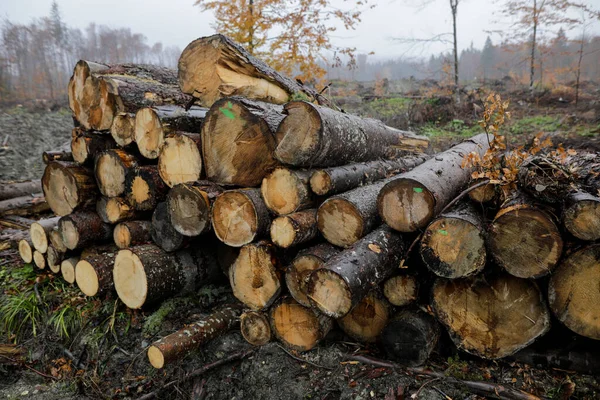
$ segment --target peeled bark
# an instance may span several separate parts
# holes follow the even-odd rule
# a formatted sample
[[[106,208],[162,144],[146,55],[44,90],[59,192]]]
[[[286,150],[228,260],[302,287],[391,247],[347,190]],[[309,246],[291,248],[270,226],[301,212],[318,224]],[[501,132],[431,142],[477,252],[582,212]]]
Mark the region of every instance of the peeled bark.
[[[124,195],[126,184],[126,177],[130,171],[138,166],[138,161],[136,157],[119,149],[114,149],[103,152],[96,158],[95,167],[95,175],[99,190],[105,197],[117,197]]]
[[[565,227],[572,235],[581,240],[592,241],[600,239],[600,198],[584,192],[576,192],[568,195],[565,201],[565,206],[563,210],[563,222]]]
[[[342,330],[350,337],[360,342],[371,343],[375,342],[388,323],[391,311],[389,303],[377,291],[373,290],[368,294],[345,316],[337,321]]]
[[[110,130],[111,135],[114,141],[121,147],[125,147],[131,144],[135,139],[135,114],[129,113],[120,113],[114,117]]]
[[[74,162],[73,157],[71,152],[69,151],[50,151],[46,152],[42,152],[42,159],[44,163],[46,165],[53,161],[59,161]]]
[[[97,202],[96,211],[104,223],[115,224],[126,220],[141,219],[149,216],[147,212],[138,211],[132,208],[124,198],[118,197],[113,197],[109,198],[105,197],[100,197]]]
[[[165,251],[170,252],[183,248],[188,242],[188,238],[182,235],[174,229],[168,210],[167,202],[163,202],[157,206],[152,216],[152,225],[151,234],[154,242]]]
[[[203,233],[208,232],[211,228],[211,207],[217,196],[223,192],[221,187],[214,184],[208,181],[200,181],[196,182],[179,184],[173,187],[169,192],[167,196],[168,211],[170,215],[173,226],[180,234],[187,236],[197,236]]]
[[[113,233],[113,239],[117,247],[121,249],[148,243],[152,241],[151,231],[152,227],[151,221],[146,221],[143,220],[139,221],[128,221],[122,222],[115,226]]]
[[[164,201],[169,189],[160,176],[158,171],[158,167],[154,165],[145,165],[133,169],[129,171],[126,177],[126,181],[125,196],[130,204],[137,210],[144,211],[154,210],[159,202]]]
[[[30,239],[21,239],[18,244],[18,251],[20,256],[24,263],[31,263],[33,260],[33,247],[32,243]]]
[[[60,273],[61,268],[61,264],[65,256],[65,253],[58,250],[52,246],[49,246],[47,250],[46,256],[47,264],[49,268],[52,272],[56,274]]]
[[[74,133],[71,142],[71,150],[74,161],[82,165],[87,164],[85,165],[93,166],[96,157],[104,151],[113,149],[118,146],[111,136],[96,132],[88,132],[78,128],[74,128]]]
[[[162,146],[160,154],[158,158],[158,169],[160,176],[167,186],[172,187],[181,183],[192,182],[198,180],[202,173],[201,141],[200,134],[189,133],[185,132],[176,132],[166,137]]]
[[[386,280],[383,285],[383,294],[392,305],[399,307],[406,306],[416,301],[418,297],[419,285],[415,276],[409,275],[396,275]]]
[[[312,174],[311,170],[294,170],[283,167],[277,167],[274,171],[269,174],[263,179],[261,187],[261,193],[267,207],[273,212],[278,215],[285,215],[311,207],[315,204],[315,200],[310,188],[309,180]]]
[[[303,167],[326,167],[343,165],[354,162],[372,161],[383,158],[396,158],[404,152],[421,153],[429,147],[429,141],[426,137],[388,127],[378,120],[362,118],[303,101],[293,101],[286,104],[284,108],[285,118],[279,126],[276,135],[278,139],[278,143],[275,153],[276,159],[285,164]]]
[[[42,193],[38,193],[36,194],[0,201],[0,216],[27,216],[42,213],[47,211],[51,208]]]
[[[40,252],[36,250],[33,253],[33,260],[35,265],[40,269],[45,269],[47,265],[46,259],[45,255]]]
[[[466,168],[462,167],[465,157],[473,152],[482,157],[489,148],[488,138],[486,134],[482,134],[473,137],[432,158],[408,172],[400,175],[382,188],[377,201],[379,213],[387,225],[401,232],[412,232],[425,228],[430,221],[452,200],[465,188],[471,178],[472,167]]]
[[[384,225],[369,234],[357,242],[351,247],[341,252],[328,260],[324,267],[316,270],[311,274],[308,287],[308,295],[313,305],[325,314],[336,318],[340,318],[346,315],[352,308],[356,306],[369,291],[377,286],[394,272],[407,246],[400,235],[394,232],[388,227]]]
[[[162,368],[166,365],[183,357],[188,353],[201,346],[213,339],[225,333],[237,325],[242,308],[239,304],[223,306],[213,312],[208,316],[203,318],[196,322],[186,326],[182,329],[155,342],[148,349],[148,358],[152,366],[158,369]]]
[[[245,311],[240,318],[240,328],[242,335],[247,342],[255,346],[261,346],[266,344],[271,341],[272,333],[268,316],[261,312],[251,311]]]
[[[329,196],[348,191],[357,187],[371,184],[377,181],[409,170],[426,161],[429,156],[422,155],[413,157],[405,157],[393,160],[379,160],[361,163],[352,164],[336,167],[316,170],[312,174],[310,180],[310,184],[312,192],[320,196]]]
[[[61,218],[58,227],[66,247],[71,250],[82,248],[102,242],[106,242],[112,238],[112,226],[103,222],[101,218],[94,212],[78,212]]]
[[[308,242],[316,237],[318,233],[316,221],[317,213],[317,209],[310,209],[279,217],[273,220],[270,230],[271,241],[276,245],[283,248],[287,248],[299,245]]]
[[[76,277],[75,270],[76,266],[79,261],[79,256],[74,256],[76,257],[71,257],[66,259],[62,261],[60,267],[62,276],[65,281],[70,284],[74,284],[76,281]]]
[[[25,196],[31,195],[35,193],[39,193],[42,191],[41,180],[31,180],[29,181],[10,183],[3,183],[0,187],[0,201]]]
[[[433,287],[432,304],[439,321],[445,325],[453,341],[459,349],[487,359],[496,359],[508,356],[529,345],[550,329],[550,313],[536,284],[532,281],[504,275],[487,279],[469,278],[457,280],[448,280],[438,279]]]
[[[116,254],[114,251],[105,251],[97,252],[93,251],[82,255],[75,268],[75,277],[77,285],[86,296],[98,296],[106,293],[114,289],[113,275],[112,272]]]
[[[33,223],[32,224],[29,230],[31,240],[33,244],[34,248],[43,254],[46,253],[49,243],[49,234],[58,224],[60,217],[55,217],[51,218],[43,219]]]
[[[331,329],[333,325],[333,320],[329,317],[318,313],[309,307],[303,306],[290,297],[283,297],[274,304],[270,310],[270,317],[272,330],[275,337],[287,347],[299,351],[308,351],[315,347],[319,341],[323,339]]]
[[[84,209],[95,205],[98,189],[93,171],[74,163],[58,161],[54,161],[47,165],[42,178],[42,185],[45,198],[53,212],[57,215],[62,216],[67,215],[75,211]]]

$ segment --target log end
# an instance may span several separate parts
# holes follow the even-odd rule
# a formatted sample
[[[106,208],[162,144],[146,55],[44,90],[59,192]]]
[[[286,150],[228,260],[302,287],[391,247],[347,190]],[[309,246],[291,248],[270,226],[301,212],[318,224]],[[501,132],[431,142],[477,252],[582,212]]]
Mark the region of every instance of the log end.
[[[40,252],[36,250],[35,250],[33,254],[33,260],[35,265],[40,269],[45,269],[46,267],[46,259],[44,255]]]
[[[258,312],[250,311],[242,314],[240,318],[240,328],[242,335],[247,342],[255,346],[261,346],[267,344],[271,339],[272,333],[268,318],[263,314]]]
[[[386,280],[383,286],[383,294],[392,305],[400,307],[408,305],[417,300],[418,292],[418,286],[416,278],[414,276],[404,275],[397,275]]]
[[[113,239],[117,247],[121,249],[129,247],[131,243],[131,232],[126,224],[118,224],[115,228],[113,232]]]
[[[83,293],[87,296],[96,296],[100,289],[99,282],[99,278],[94,268],[88,261],[84,260],[80,260],[76,265],[75,270],[75,280],[77,285]]]
[[[25,263],[31,263],[33,260],[33,250],[28,240],[24,239],[23,239],[19,241],[18,246],[19,255]]]
[[[328,242],[337,246],[345,247],[349,247],[361,238],[362,238],[364,229],[364,222],[361,214],[351,202],[341,198],[330,198],[319,207],[317,214],[317,225],[319,230],[323,236]]]
[[[311,175],[310,182],[311,189],[316,195],[323,196],[329,193],[332,188],[331,178],[327,172],[323,170],[317,170]]]
[[[53,212],[59,216],[63,216],[71,214],[80,201],[80,196],[79,191],[75,177],[71,174],[69,170],[57,162],[52,162],[46,166],[42,179],[42,186],[45,198]]]
[[[160,119],[156,113],[152,108],[142,108],[136,112],[134,127],[134,138],[140,153],[146,158],[151,159],[155,159],[159,157],[160,151],[165,139],[164,131]]]
[[[48,247],[47,254],[47,264],[49,268],[53,273],[58,274],[60,271],[62,258],[62,254],[59,252],[53,247]]]
[[[315,347],[328,331],[327,327],[322,326],[322,322],[317,314],[311,308],[302,306],[293,299],[288,297],[283,299],[273,306],[270,314],[272,327],[274,335],[287,347],[300,351],[307,351]]]
[[[119,146],[124,147],[130,144],[134,141],[135,133],[135,119],[132,115],[125,113],[121,113],[114,118],[114,119],[110,129],[111,135],[115,141]]]
[[[261,187],[261,193],[267,207],[272,211],[278,215],[286,215],[297,211],[301,204],[302,200],[300,189],[303,185],[295,174],[290,170],[286,168],[277,168],[263,179]]]
[[[87,143],[86,140],[86,136],[80,135],[74,138],[71,142],[71,151],[74,161],[80,164],[84,164],[88,159],[89,156]]]
[[[159,175],[170,188],[178,184],[195,181],[200,178],[202,171],[202,160],[199,146],[189,137],[185,135],[175,135],[165,139],[158,160],[158,167]]]
[[[147,354],[149,361],[154,368],[159,369],[163,368],[165,364],[165,360],[164,356],[162,352],[158,347],[154,346],[149,346]]]
[[[120,196],[124,193],[127,173],[127,169],[123,164],[119,156],[114,151],[107,151],[102,153],[97,157],[95,165],[95,175],[101,194],[107,197],[115,197]]]
[[[310,274],[315,270],[323,266],[323,261],[319,258],[313,255],[307,254],[309,255],[302,255],[295,258],[285,275],[286,284],[293,298],[299,303],[307,307],[311,306],[310,300],[307,296],[307,291]]]
[[[67,248],[72,250],[76,249],[79,243],[79,232],[73,221],[69,219],[64,219],[64,218],[60,220],[60,229],[62,237],[64,244]]]
[[[170,191],[167,198],[168,209],[171,216],[171,221],[175,229],[181,234],[187,236],[196,236],[201,234],[209,227],[211,210],[210,207],[210,202],[205,191],[195,189],[195,187],[184,184],[180,184],[173,187]]]
[[[140,175],[136,175],[133,179],[131,185],[131,189],[128,193],[129,200],[133,206],[138,206],[143,204],[152,198],[150,186],[146,180]]]
[[[351,337],[359,341],[369,343],[375,342],[387,324],[390,316],[390,308],[386,301],[372,291],[366,296],[345,316],[337,321],[344,332]]]
[[[294,242],[297,233],[293,224],[288,217],[280,217],[273,220],[270,229],[270,234],[272,242],[279,247],[286,248],[290,247]]]
[[[414,180],[410,179],[399,178],[390,182],[384,186],[379,195],[377,200],[379,213],[385,223],[394,229],[401,232],[413,232],[417,230],[425,228],[434,216],[436,203],[434,195],[423,185]]]
[[[217,237],[224,243],[233,247],[240,247],[253,241],[256,235],[259,224],[257,212],[251,199],[243,193],[238,191],[232,191],[224,193],[217,197],[213,204],[212,215],[212,226]]]
[[[352,295],[350,289],[347,284],[341,276],[330,270],[326,269],[318,269],[311,274],[308,287],[308,296],[312,304],[318,308],[323,314],[337,319],[346,315],[350,310],[352,306]]]
[[[76,265],[79,261],[79,257],[73,257],[63,260],[60,266],[61,272],[64,280],[70,284],[74,284],[76,280],[75,269]]]
[[[564,224],[567,230],[577,238],[582,240],[593,241],[600,239],[600,201],[593,199],[576,202],[566,209],[564,213]]]
[[[37,250],[41,253],[46,253],[48,248],[48,237],[44,228],[40,223],[34,222],[30,227],[30,236],[33,246]]]
[[[136,254],[129,250],[124,249],[119,251],[115,259],[113,273],[113,277],[115,288],[119,297],[127,307],[134,309],[138,309],[142,307],[146,300],[148,292],[148,286],[146,273],[142,262]]]
[[[287,115],[280,124],[276,132],[277,146],[275,150],[275,155],[276,159],[285,164],[299,166],[307,165],[314,154],[318,149],[320,142],[320,137],[322,129],[322,123],[319,114],[310,103],[299,101],[293,101],[285,105],[284,111]]]
[[[496,197],[496,185],[492,184],[487,184],[476,188],[470,191],[468,195],[470,199],[478,203],[487,203],[493,201]],[[472,183],[477,185],[478,181],[477,180]]]

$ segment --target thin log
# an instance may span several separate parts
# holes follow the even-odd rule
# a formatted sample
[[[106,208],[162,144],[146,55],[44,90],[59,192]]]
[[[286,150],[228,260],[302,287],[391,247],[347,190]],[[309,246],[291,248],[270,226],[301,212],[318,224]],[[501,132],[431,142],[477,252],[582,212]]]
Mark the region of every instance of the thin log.
[[[600,239],[600,198],[584,192],[580,192],[571,193],[566,197],[562,220],[566,229],[574,236],[581,240],[592,241]]]
[[[377,290],[372,290],[345,316],[337,320],[338,324],[345,333],[352,338],[358,341],[366,343],[374,343],[387,325],[391,314],[391,307],[385,298],[379,294]]]
[[[75,267],[75,278],[78,288],[87,296],[99,296],[113,290],[114,288],[113,275],[112,271],[116,256],[116,251],[93,251],[83,254]]]
[[[384,282],[383,289],[383,294],[392,305],[399,307],[403,307],[411,304],[418,299],[419,285],[415,276],[411,275],[397,275],[391,277]]]
[[[310,209],[279,217],[273,220],[270,230],[270,234],[272,242],[279,247],[287,248],[299,245],[308,242],[316,237],[318,233],[317,224],[317,209]]]
[[[21,239],[18,243],[18,248],[19,254],[24,263],[31,263],[33,260],[33,246],[31,240],[28,238],[24,238],[26,239]]]
[[[150,211],[155,209],[158,203],[164,201],[169,190],[169,188],[164,182],[160,176],[157,165],[145,165],[129,170],[126,179],[125,196],[130,204],[137,210],[144,211]]]
[[[110,130],[111,135],[114,141],[121,147],[125,147],[131,144],[135,139],[135,114],[131,113],[120,113],[114,117]]]
[[[167,186],[172,187],[178,184],[183,183],[196,181],[201,177],[202,171],[201,142],[200,134],[194,133],[182,132],[178,132],[168,135],[164,140],[158,160],[158,169],[160,176]]]
[[[40,252],[36,250],[33,253],[33,259],[34,263],[38,268],[42,270],[46,268],[47,264],[45,255]]]
[[[60,273],[62,260],[65,258],[65,253],[58,250],[52,246],[49,246],[47,250],[46,256],[47,264],[49,268],[52,272],[56,274]]]
[[[0,216],[26,216],[38,214],[48,211],[51,207],[41,192],[36,194],[30,195],[0,201]]]
[[[254,311],[245,311],[240,318],[240,328],[242,335],[246,341],[254,346],[262,346],[271,341],[272,333],[268,317],[265,313]]]
[[[107,150],[113,149],[118,146],[111,136],[97,132],[89,132],[79,128],[74,128],[71,143],[71,150],[74,161],[82,165],[86,164],[92,166],[94,165],[95,158],[101,153]]]
[[[58,161],[50,162],[46,167],[42,179],[42,185],[45,198],[53,212],[57,215],[62,216],[67,215],[75,211],[85,209],[95,205],[98,189],[94,175],[92,170],[73,163]]]
[[[273,212],[278,215],[286,215],[298,211],[312,207],[315,203],[315,199],[311,191],[309,182],[312,174],[312,170],[295,170],[283,167],[277,167],[263,179],[261,187],[261,193],[267,207]]]
[[[122,249],[152,242],[152,237],[151,233],[152,225],[151,221],[139,220],[141,221],[128,221],[122,222],[115,226],[113,233],[113,239],[117,247]]]
[[[3,183],[0,187],[0,201],[20,197],[31,195],[35,193],[39,193],[42,191],[41,180],[31,180],[29,181],[10,183]]]
[[[40,253],[45,254],[47,250],[49,243],[49,236],[50,232],[56,228],[58,224],[60,217],[53,217],[51,218],[43,219],[33,223],[32,224],[29,229],[30,237],[35,249],[39,251]]]
[[[112,237],[112,226],[103,222],[101,218],[94,212],[78,212],[61,218],[58,227],[66,247],[71,250],[87,247],[99,243],[109,241]]]
[[[112,149],[99,154],[95,163],[95,175],[99,190],[105,197],[118,197],[124,194],[126,186],[126,177],[129,172],[138,166],[138,161],[136,157],[120,149]]]
[[[76,283],[76,266],[80,259],[79,256],[75,256],[66,259],[62,261],[60,267],[63,278],[67,283],[72,284]]]
[[[207,181],[196,181],[198,182],[184,183],[176,185],[169,191],[167,198],[167,204],[173,226],[180,234],[187,236],[197,236],[203,233],[208,232],[211,228],[211,207],[216,197],[222,193],[223,189],[219,186]]]

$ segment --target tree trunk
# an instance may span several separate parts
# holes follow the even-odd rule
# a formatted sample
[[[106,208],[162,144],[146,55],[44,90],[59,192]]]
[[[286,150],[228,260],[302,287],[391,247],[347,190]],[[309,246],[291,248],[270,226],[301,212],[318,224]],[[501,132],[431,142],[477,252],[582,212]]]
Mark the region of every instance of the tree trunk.
[[[18,242],[18,251],[20,256],[24,263],[28,264],[32,262],[33,260],[33,245],[30,239],[26,238],[22,239]]]
[[[209,181],[197,181],[199,182],[184,183],[176,185],[170,190],[167,196],[168,211],[170,215],[173,226],[180,234],[187,236],[197,236],[203,233],[208,232],[211,228],[211,207],[217,196],[223,192],[222,188]]]
[[[408,172],[402,174],[387,184],[381,191],[377,200],[379,213],[387,225],[401,232],[412,232],[425,228],[430,221],[452,200],[463,190],[470,181],[473,168],[461,168],[465,157],[473,152],[483,157],[489,147],[488,136],[484,133],[471,138],[432,158]]]
[[[100,197],[97,202],[96,211],[97,213],[104,222],[110,224],[116,224],[120,222],[128,220],[141,219],[149,216],[149,212],[138,211],[132,208],[124,198],[118,197],[113,197],[109,198],[105,197]]]
[[[202,152],[207,179],[222,184],[231,184],[246,187],[259,186],[264,176],[278,164],[273,155],[276,145],[275,133],[278,125],[283,118],[283,108],[278,105],[254,101],[239,97],[233,97],[220,100],[211,107],[207,114],[202,127]]]
[[[51,271],[56,274],[60,273],[61,269],[61,263],[65,257],[65,253],[58,250],[52,246],[49,246],[47,250],[46,256],[47,264]]]
[[[600,239],[600,198],[584,192],[579,191],[568,195],[565,201],[565,206],[563,210],[563,222],[565,227],[572,235],[581,240],[592,241]]]
[[[86,254],[82,254],[81,258],[76,265],[75,270],[75,277],[77,285],[86,296],[98,296],[106,293],[114,289],[113,275],[112,271],[116,255],[115,251],[93,251]]]
[[[240,328],[242,335],[247,342],[254,346],[262,346],[271,341],[272,333],[268,316],[261,312],[251,311],[245,311],[240,318]]]
[[[311,274],[308,287],[308,295],[313,305],[325,314],[335,318],[341,318],[350,312],[372,288],[377,286],[394,272],[406,248],[403,238],[386,226],[382,226],[357,242],[351,247],[341,252],[327,261],[324,267],[316,270]]]
[[[113,149],[118,146],[111,136],[95,132],[88,132],[78,128],[74,128],[75,133],[71,141],[71,151],[74,161],[82,165],[93,166],[97,156],[104,151]]]
[[[35,249],[39,251],[40,253],[45,254],[47,250],[49,243],[49,234],[58,224],[60,217],[52,217],[54,218],[43,219],[33,223],[32,224],[29,231],[31,240]]]
[[[234,247],[239,247],[252,242],[257,239],[268,235],[271,222],[271,218],[258,189],[239,189],[226,191],[217,197],[213,204],[211,221],[215,234],[219,240],[228,245]]]
[[[96,158],[95,167],[95,175],[99,190],[105,197],[115,197],[122,196],[125,191],[126,176],[132,170],[138,166],[138,161],[136,157],[120,149],[114,149],[103,152]]]
[[[550,307],[557,318],[574,333],[600,341],[600,311],[597,305],[600,300],[600,265],[598,261],[600,257],[600,245],[592,244],[571,254],[564,259],[550,279],[548,295]]]
[[[71,250],[87,247],[102,242],[106,242],[112,238],[112,226],[103,222],[101,218],[94,212],[78,212],[61,218],[58,227],[66,247]]]
[[[33,259],[34,263],[38,268],[42,270],[46,268],[47,264],[45,255],[40,252],[36,250],[33,253]]]
[[[315,238],[318,234],[317,223],[317,209],[310,209],[279,217],[273,220],[270,230],[271,241],[276,245],[283,248],[287,248],[306,243]]]
[[[188,353],[205,344],[211,340],[225,333],[237,325],[242,308],[239,304],[223,306],[196,322],[186,326],[182,329],[155,342],[148,348],[148,359],[153,367],[159,369],[172,362],[184,357]]]
[[[303,167],[327,167],[343,165],[354,162],[372,161],[383,158],[395,158],[404,152],[420,153],[428,148],[429,142],[427,138],[386,126],[378,120],[362,118],[305,102],[293,101],[285,105],[284,110],[286,116],[277,129],[278,144],[275,153],[276,159],[285,164]]]
[[[536,42],[537,36],[538,21],[539,15],[539,11],[537,7],[537,0],[533,0],[533,15],[531,19],[532,26],[533,30],[531,42],[530,65],[530,80],[529,85],[531,93],[533,93],[534,87],[535,63]]]
[[[143,244],[150,243],[152,239],[151,233],[152,225],[151,221],[140,220],[142,221],[127,221],[119,223],[115,228],[113,232],[113,238],[115,243],[118,248],[122,249]]]
[[[489,231],[488,250],[499,265],[512,275],[522,278],[538,278],[551,272],[557,264],[562,254],[563,242],[559,229],[555,223],[551,213],[544,210],[530,199],[521,194],[516,194],[513,198],[506,201],[495,217]]]
[[[391,311],[389,303],[376,290],[372,290],[345,316],[337,321],[342,330],[350,337],[360,342],[369,343],[375,342],[389,321]]]
[[[437,279],[432,292],[432,305],[439,321],[445,325],[453,341],[459,349],[487,359],[496,359],[508,356],[529,345],[539,337],[546,333],[550,327],[550,314],[537,285],[532,281],[504,275],[493,278],[482,279],[468,278],[457,280]]]
[[[31,195],[35,193],[39,193],[42,191],[41,180],[31,180],[29,181],[10,183],[3,183],[0,187],[0,201],[20,197]]]
[[[70,214],[74,211],[92,207],[95,203],[98,195],[98,189],[93,171],[74,163],[55,161],[50,163],[46,166],[42,180],[42,185],[45,198],[53,212],[57,215],[62,216]]]
[[[26,216],[38,214],[48,211],[51,208],[48,201],[41,193],[30,195],[0,201],[0,216]]]
[[[275,337],[288,348],[299,351],[307,351],[313,349],[327,334],[331,329],[333,325],[333,321],[330,317],[320,314],[311,308],[303,306],[290,297],[283,297],[274,304],[270,310],[270,317],[272,330]]]
[[[381,160],[351,164],[343,166],[317,170],[312,173],[310,180],[311,189],[313,193],[322,196],[329,196],[351,190],[360,186],[372,184],[379,180],[407,171],[426,161],[429,157],[425,155],[413,157],[406,157],[394,160]]]
[[[168,207],[166,202],[161,202],[156,208],[152,216],[152,226],[151,233],[153,241],[164,250],[168,252],[172,252],[180,249],[187,245],[189,241],[188,238],[176,231],[171,221],[170,215],[168,211]]]
[[[164,201],[169,190],[169,188],[164,182],[160,176],[158,171],[158,167],[154,165],[141,166],[129,171],[126,177],[126,184],[125,195],[128,201],[136,210],[145,211],[150,211],[155,209],[159,202]]]
[[[66,282],[70,284],[74,284],[76,280],[75,268],[77,263],[79,262],[79,256],[74,256],[76,257],[71,257],[66,259],[62,261],[60,267],[63,278]]]
[[[44,163],[46,165],[53,161],[57,161],[74,162],[73,157],[71,152],[67,151],[50,151],[46,152],[42,152],[42,159]]]
[[[409,275],[397,275],[392,277],[391,277],[384,282],[383,289],[383,293],[386,298],[393,306],[402,307],[409,305],[418,299],[419,285],[415,276]]]
[[[315,205],[315,201],[314,196],[310,189],[309,181],[312,174],[312,170],[295,170],[282,167],[277,167],[274,171],[269,174],[263,179],[261,187],[261,193],[267,207],[273,212],[278,215],[285,215],[309,208]]]
[[[112,124],[110,130],[111,135],[114,141],[121,147],[125,147],[131,144],[135,139],[135,114],[131,113],[120,113],[115,116]]]
[[[200,134],[189,133],[185,132],[176,132],[166,137],[162,146],[158,161],[158,169],[160,176],[167,185],[171,187],[181,183],[192,182],[197,180],[201,177],[202,171],[201,142]]]

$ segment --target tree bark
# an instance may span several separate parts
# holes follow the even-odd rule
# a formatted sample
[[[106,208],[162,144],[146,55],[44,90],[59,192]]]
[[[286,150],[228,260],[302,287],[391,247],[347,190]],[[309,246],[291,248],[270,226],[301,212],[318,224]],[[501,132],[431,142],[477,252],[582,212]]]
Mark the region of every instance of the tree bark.
[[[82,255],[75,268],[75,278],[77,285],[86,296],[98,296],[109,292],[114,289],[113,275],[112,271],[116,255],[115,251],[92,251]]]
[[[158,158],[158,170],[161,178],[170,188],[181,183],[193,182],[201,178],[202,171],[201,142],[200,134],[189,133],[185,132],[177,132],[167,136],[161,148],[160,154]]]
[[[41,192],[36,194],[30,195],[0,201],[0,216],[26,216],[33,215],[45,212],[50,209],[50,206]]]
[[[114,149],[103,152],[96,158],[95,165],[95,175],[98,187],[103,196],[110,197],[115,197],[122,196],[125,191],[126,181],[126,177],[131,170],[135,169],[138,165],[138,161],[136,157],[120,149]]]
[[[383,293],[386,298],[393,306],[402,307],[409,305],[417,300],[419,291],[419,284],[415,276],[411,275],[397,275],[391,277],[384,282],[383,289]]]
[[[140,166],[129,171],[126,177],[125,194],[129,203],[137,210],[144,211],[150,211],[155,209],[159,202],[164,201],[169,190],[169,188],[164,182],[160,176],[158,171],[158,167],[154,165]]]
[[[176,185],[169,191],[167,198],[167,204],[173,226],[180,234],[187,236],[197,236],[211,230],[211,207],[217,196],[224,192],[221,187],[209,181],[196,181],[198,182],[184,183]]]
[[[574,193],[569,194],[565,200],[565,205],[563,209],[563,222],[566,229],[575,237],[581,240],[590,241],[594,241],[600,239],[600,198],[584,192],[579,191]]]
[[[152,227],[151,221],[139,220],[141,221],[128,221],[122,222],[115,226],[113,233],[113,239],[117,247],[121,249],[148,243],[152,241],[151,231]]]
[[[102,152],[116,148],[117,145],[113,138],[109,135],[97,132],[90,132],[83,130],[80,128],[74,128],[71,143],[71,151],[74,161],[82,165],[93,166],[96,158]]]
[[[283,167],[277,167],[263,179],[261,187],[261,193],[267,207],[274,213],[278,215],[285,215],[314,206],[316,202],[313,194],[310,189],[309,181],[312,174],[312,170],[295,170]]]
[[[420,153],[428,149],[429,143],[428,138],[386,126],[381,121],[362,118],[306,102],[295,101],[285,104],[284,111],[286,116],[277,129],[278,144],[275,153],[276,159],[285,164],[301,167],[329,167],[343,165],[354,162],[372,161],[383,158],[395,158],[404,153]]]
[[[131,113],[120,113],[114,117],[110,130],[111,135],[114,141],[121,147],[125,147],[131,144],[135,139],[135,114]]]
[[[123,221],[138,219],[143,219],[150,216],[148,212],[139,211],[132,208],[124,198],[120,197],[113,197],[109,198],[105,197],[100,197],[97,202],[96,211],[97,213],[104,222],[110,224],[116,224]]]
[[[377,290],[372,290],[345,316],[337,320],[338,324],[345,333],[352,338],[360,342],[369,343],[374,343],[382,332],[389,320],[391,312],[391,307],[385,298],[379,294]]]
[[[245,311],[240,318],[240,328],[242,335],[247,342],[254,346],[262,346],[271,341],[272,333],[268,316],[262,312],[252,311]]]
[[[51,231],[55,229],[58,224],[60,217],[53,217],[51,218],[43,219],[36,222],[32,223],[29,230],[31,240],[35,249],[39,251],[40,253],[45,254],[47,250],[49,243],[49,235]]]
[[[94,212],[79,212],[60,218],[58,227],[66,247],[71,250],[88,247],[88,246],[108,241],[112,238],[112,226],[103,222],[101,218]]]
[[[164,250],[168,252],[172,252],[180,249],[187,245],[189,241],[188,238],[177,232],[173,226],[168,210],[167,202],[161,202],[156,208],[152,216],[152,226],[151,233],[153,241]]]
[[[78,210],[90,208],[95,204],[98,193],[98,189],[93,171],[74,163],[58,161],[50,162],[46,167],[42,179],[42,186],[45,198],[53,212],[57,215],[64,216]]]
[[[31,195],[35,193],[39,193],[42,191],[41,180],[31,180],[29,181],[10,183],[3,183],[0,187],[0,201],[20,197]]]
[[[74,162],[73,157],[71,152],[67,151],[50,151],[46,152],[42,152],[42,159],[44,163],[46,165],[53,161],[59,161]]]
[[[279,217],[273,220],[270,230],[270,234],[272,242],[279,247],[287,248],[306,243],[316,238],[318,233],[316,215],[317,217],[317,209],[310,209]]]

